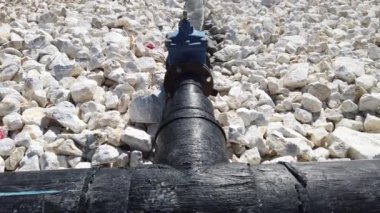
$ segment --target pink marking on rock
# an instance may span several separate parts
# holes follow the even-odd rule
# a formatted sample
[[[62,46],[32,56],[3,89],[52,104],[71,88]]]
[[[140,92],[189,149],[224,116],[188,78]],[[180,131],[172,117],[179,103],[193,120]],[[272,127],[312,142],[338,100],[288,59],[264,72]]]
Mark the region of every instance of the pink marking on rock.
[[[149,49],[155,49],[156,47],[156,45],[154,43],[150,42],[149,42],[145,44],[145,47]]]
[[[4,129],[2,128],[0,128],[0,140],[5,138],[6,137],[6,133]]]

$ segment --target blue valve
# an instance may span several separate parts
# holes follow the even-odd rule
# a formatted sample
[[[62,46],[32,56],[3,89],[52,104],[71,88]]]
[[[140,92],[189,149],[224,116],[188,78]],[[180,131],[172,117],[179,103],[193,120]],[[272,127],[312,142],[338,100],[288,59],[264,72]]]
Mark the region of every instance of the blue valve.
[[[184,16],[179,25],[179,30],[175,32],[167,34],[167,39],[165,43],[169,53],[167,59],[167,64],[169,67],[173,65],[178,65],[184,63],[192,63],[204,65],[207,65],[207,42],[205,33],[200,31],[194,30],[187,18],[186,12],[184,12]]]

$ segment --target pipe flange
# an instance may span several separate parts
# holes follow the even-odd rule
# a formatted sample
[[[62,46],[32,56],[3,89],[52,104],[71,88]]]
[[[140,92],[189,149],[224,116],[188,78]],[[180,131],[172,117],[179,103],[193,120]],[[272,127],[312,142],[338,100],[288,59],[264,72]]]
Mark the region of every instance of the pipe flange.
[[[185,74],[193,74],[199,77],[202,85],[202,89],[205,96],[214,95],[216,95],[215,91],[213,88],[213,78],[211,74],[211,72],[208,66],[203,64],[191,63],[183,63],[179,64],[173,65],[167,68],[167,71],[165,75],[164,83],[164,87],[166,91],[170,96],[175,92],[179,77]]]

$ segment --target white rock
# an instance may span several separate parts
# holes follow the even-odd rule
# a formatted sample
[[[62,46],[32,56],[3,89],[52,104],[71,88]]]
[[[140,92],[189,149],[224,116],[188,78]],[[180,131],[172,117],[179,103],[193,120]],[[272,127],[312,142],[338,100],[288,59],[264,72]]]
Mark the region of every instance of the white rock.
[[[312,95],[307,93],[304,93],[302,96],[302,102],[301,100],[302,107],[308,111],[313,113],[318,112],[320,112],[322,109],[322,103],[319,99]]]
[[[3,173],[5,170],[5,163],[3,158],[1,156],[0,159],[0,173]]]
[[[69,156],[67,160],[67,163],[71,166],[69,167],[74,168],[81,162],[82,158],[81,157]]]
[[[42,143],[38,141],[32,140],[27,150],[25,155],[31,156],[34,155],[41,156],[44,152],[44,148]]]
[[[336,124],[336,127],[344,127],[354,130],[359,131],[363,131],[364,129],[363,123],[362,121],[352,120],[344,118],[341,121]]]
[[[292,163],[297,162],[296,158],[292,156],[281,156],[283,157],[278,157],[273,159],[269,161],[264,161],[263,164],[276,164],[280,162],[285,162]]]
[[[240,108],[236,110],[236,111],[238,115],[243,121],[245,126],[249,126],[253,121],[259,117],[259,113],[255,110],[251,110],[246,108]]]
[[[237,59],[241,58],[241,47],[237,45],[226,45],[225,47],[214,54],[215,57],[219,60],[224,62],[229,61],[233,59]]]
[[[92,165],[96,165],[107,164],[116,162],[117,158],[118,158],[119,154],[118,150],[112,146],[105,144],[100,146],[99,146],[97,150],[95,152],[92,158],[92,162],[91,163]]]
[[[135,150],[136,151],[132,151],[131,154],[129,164],[130,167],[135,167],[139,166],[143,164],[142,153],[141,151]]]
[[[81,118],[84,120],[88,120],[84,118],[87,116],[86,115],[86,114],[95,112],[99,112],[101,113],[105,112],[105,106],[99,103],[92,101],[91,101],[81,104],[80,108],[81,114]]]
[[[349,113],[356,113],[358,110],[358,106],[351,100],[344,100],[342,103],[340,109],[341,107],[342,112]]]
[[[59,168],[60,169],[64,169],[69,168],[68,161],[67,162],[68,156],[62,155],[58,155],[57,158],[58,156]]]
[[[312,121],[312,114],[309,112],[305,110],[298,108],[295,111],[294,116],[297,120],[303,123],[311,123]]]
[[[20,162],[20,168],[16,171],[38,171],[40,170],[39,163],[39,157],[38,155],[34,155],[30,156],[31,155],[25,155],[21,161]]]
[[[117,147],[122,145],[121,138],[122,133],[122,129],[118,128],[114,129],[116,128],[106,127],[102,127],[104,128],[100,129],[102,132],[106,133],[107,137],[107,143]]]
[[[47,151],[42,154],[40,158],[40,166],[41,170],[55,170],[59,169],[60,165],[59,160],[58,162],[58,157],[55,153]]]
[[[333,144],[335,143],[344,144],[340,146],[345,146],[347,150],[347,156],[352,159],[369,159],[378,158],[380,155],[380,134],[368,133],[364,133],[353,130],[348,128],[342,127],[338,127],[329,137],[329,143]],[[346,157],[343,154],[338,157]]]
[[[20,133],[19,133],[15,136],[14,141],[15,139],[16,146],[23,146],[27,148],[28,148],[30,144],[32,141],[32,139],[29,134],[25,133],[26,132],[22,132]]]
[[[343,116],[340,109],[334,109],[326,108],[325,111],[325,115],[328,120],[335,122],[340,122],[338,121],[342,120]]]
[[[379,60],[380,58],[380,47],[377,46],[373,44],[371,44],[370,46],[369,44],[368,53],[368,57],[373,60]]]
[[[244,120],[239,117],[233,117],[227,122],[229,122],[228,131],[228,141],[231,142],[238,143],[240,137],[244,136],[245,130]]]
[[[347,155],[349,148],[344,142],[340,141],[333,141],[329,147],[328,148],[329,152],[332,157],[341,158],[345,158]]]
[[[281,156],[285,156],[289,155],[293,156],[297,156],[297,158],[308,161],[310,161],[312,157],[312,150],[310,146],[301,138],[285,138],[280,132],[276,131],[275,131],[269,135],[267,141],[269,145],[270,148],[277,153],[277,155]]]
[[[319,128],[312,129],[310,133],[310,140],[316,145],[314,146],[320,147],[325,145],[326,143],[327,145],[327,139],[329,135],[329,132],[323,127],[317,127]]]
[[[43,14],[38,17],[38,22],[41,23],[45,24],[48,23],[56,23],[58,20],[58,16],[52,12],[48,12]]]
[[[123,94],[120,98],[117,106],[117,110],[121,113],[123,113],[127,112],[128,107],[130,103],[130,96],[127,94]]]
[[[9,81],[13,79],[18,72],[22,72],[22,71],[21,67],[18,64],[12,63],[8,64],[5,64],[0,67],[0,69],[3,71],[0,74],[0,81]]]
[[[80,162],[73,168],[78,169],[88,169],[92,167],[91,163],[87,162]]]
[[[124,168],[128,167],[129,163],[129,155],[126,153],[121,153],[118,157],[116,161],[113,166],[115,167]]]
[[[27,109],[22,113],[22,117],[21,117],[23,122],[28,125],[36,125],[42,127],[46,127],[47,125],[47,119],[45,115],[45,109],[41,107],[33,107],[28,109]]]
[[[355,84],[358,86],[360,86],[368,91],[369,90],[376,85],[377,81],[377,80],[374,76],[370,75],[363,75],[355,79]]]
[[[24,147],[19,147],[15,148],[11,155],[5,160],[5,166],[7,170],[12,171],[16,169],[19,163],[22,159],[24,156],[24,155],[26,148]]]
[[[23,129],[22,129],[21,133],[24,133],[30,136],[31,139],[35,139],[39,138],[43,136],[43,133],[40,127],[36,125],[24,125]]]
[[[3,117],[3,124],[7,127],[9,131],[12,131],[20,129],[23,127],[23,123],[21,119],[21,115],[16,112],[14,112],[12,113],[7,115]]]
[[[364,129],[366,132],[379,133],[380,133],[380,119],[379,117],[368,114],[367,114],[366,118],[364,122]]]
[[[6,23],[1,23],[0,26],[0,37],[2,37],[6,39],[10,38],[11,34],[11,29],[12,29],[10,25]]]
[[[286,64],[290,62],[290,55],[286,53],[280,53],[277,57],[277,62],[281,64]]]
[[[116,44],[126,48],[129,48],[129,44],[130,44],[129,38],[117,32],[109,32],[104,35],[103,40],[106,43],[112,44]]]
[[[371,94],[365,94],[362,96],[361,97],[359,101],[359,110],[362,111],[372,111],[374,112],[380,108],[380,93],[373,93]]]
[[[141,123],[158,123],[161,121],[162,111],[163,113],[164,101],[162,97],[161,98],[162,94],[159,96],[153,94],[145,96],[145,95],[134,97],[130,103],[128,113],[129,111],[130,119],[132,122]]]
[[[19,112],[20,110],[21,105],[19,101],[17,99],[10,97],[5,97],[0,103],[0,117],[2,117],[9,114],[13,112]]]
[[[352,58],[348,57],[337,57],[334,62],[335,72],[336,77],[345,81],[349,83],[354,81],[356,77],[354,76],[359,77],[365,74],[364,65],[364,63],[357,59]]]
[[[46,96],[49,101],[53,104],[57,104],[64,101],[69,101],[70,95],[70,91],[64,88],[60,87],[49,87],[47,90]]]
[[[121,141],[124,143],[129,145],[133,149],[139,150],[140,151],[147,152],[151,151],[152,147],[151,137],[149,134],[142,130],[137,129],[133,127],[129,126],[123,132],[121,136]]]
[[[255,146],[254,148],[247,150],[242,154],[239,160],[239,161],[243,163],[247,163],[251,165],[255,165],[260,164],[261,160],[260,154],[257,148]]]
[[[57,138],[56,132],[55,134],[52,130],[48,130],[43,136],[43,140],[49,143],[54,142]]]
[[[58,155],[80,156],[82,156],[83,153],[82,152],[75,144],[73,140],[69,139],[65,140],[66,139],[57,139],[57,140],[44,146],[44,150],[53,152]]]
[[[66,101],[64,101],[53,107],[49,108],[48,107],[45,111],[46,116],[59,122],[61,125],[70,129],[74,132],[76,133],[80,133],[83,129],[85,129],[86,125],[83,121],[78,118],[75,106],[71,103]]]
[[[105,105],[106,109],[116,109],[118,105],[118,96],[116,95],[111,94],[113,93],[106,93],[105,100]]]
[[[286,113],[288,114],[283,115],[282,120],[285,128],[282,127],[278,129],[281,132],[285,135],[290,135],[285,137],[297,137],[304,138],[306,142],[308,140],[305,138],[307,134],[307,130],[304,125],[297,121],[291,113]],[[309,140],[308,143],[311,143]]]
[[[297,64],[293,64],[290,66],[288,71],[283,78],[284,84],[284,86],[290,89],[293,89],[302,87],[306,85],[308,76],[309,64],[307,63],[301,63]]]
[[[316,97],[320,100],[323,101],[325,101],[329,99],[331,95],[331,90],[327,85],[320,83],[316,82],[318,83],[313,83],[309,85],[307,92]]]
[[[108,111],[106,112],[101,114],[98,118],[97,123],[99,127],[106,127],[117,128],[123,125],[123,121],[119,111]]]
[[[268,146],[263,138],[263,133],[260,132],[260,129],[253,125],[254,126],[250,126],[246,131],[243,137],[244,138],[239,138],[239,143],[242,139],[243,140],[247,141],[244,143],[240,143],[250,148],[254,148],[254,147],[258,148],[259,151],[261,156],[263,156],[269,153],[269,151],[270,151]]]
[[[0,140],[0,156],[5,157],[10,156],[13,152],[15,149],[15,141],[9,138],[5,138]]]
[[[95,93],[97,90],[97,85],[96,81],[91,80],[83,78],[84,79],[78,80],[70,87],[70,94],[73,99],[75,102],[76,103],[82,103],[93,100],[94,98]]]
[[[135,62],[137,67],[140,73],[141,72],[145,72],[152,73],[156,71],[157,69],[157,65],[154,59],[149,57],[140,57],[142,58],[137,58]]]
[[[320,161],[328,158],[330,154],[330,151],[328,149],[321,147],[318,148],[314,150],[313,151],[313,156],[312,160],[316,161]]]

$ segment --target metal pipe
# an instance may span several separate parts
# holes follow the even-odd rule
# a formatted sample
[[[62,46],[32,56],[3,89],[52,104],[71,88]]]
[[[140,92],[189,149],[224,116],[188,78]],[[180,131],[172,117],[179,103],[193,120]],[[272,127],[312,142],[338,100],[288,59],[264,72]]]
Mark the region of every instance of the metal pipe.
[[[167,100],[165,108],[162,122],[156,136],[156,150],[155,163],[165,164],[181,170],[186,170],[199,171],[200,169],[220,163],[224,163],[228,162],[228,158],[225,146],[226,139],[223,130],[214,118],[213,107],[208,98],[204,95],[202,85],[198,76],[185,73],[178,78],[174,95]]]

